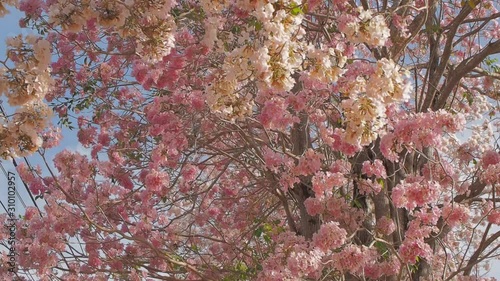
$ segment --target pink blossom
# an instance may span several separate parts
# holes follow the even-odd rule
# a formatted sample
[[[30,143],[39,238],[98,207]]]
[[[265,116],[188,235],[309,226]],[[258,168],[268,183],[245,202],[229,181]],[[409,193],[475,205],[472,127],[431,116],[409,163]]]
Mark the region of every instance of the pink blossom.
[[[387,177],[385,168],[381,160],[380,159],[376,159],[372,164],[368,161],[363,162],[362,171],[365,174],[370,177],[373,176],[384,179]]]
[[[333,162],[330,168],[330,172],[332,173],[336,173],[347,174],[351,171],[351,163],[347,162],[349,161],[339,160],[335,160],[337,161]]]
[[[323,212],[325,208],[323,202],[316,198],[307,198],[304,203],[306,209],[309,215],[314,216],[315,216],[322,213]]]
[[[34,180],[30,182],[29,186],[30,190],[34,195],[38,195],[42,194],[46,191],[46,187],[43,183],[43,181],[39,178],[35,178]]]
[[[102,145],[103,146],[109,146],[111,139],[108,133],[106,132],[102,132],[98,135],[97,139],[98,143]]]
[[[320,198],[326,194],[331,194],[334,189],[342,186],[347,183],[347,181],[343,174],[339,173],[333,173],[327,172],[325,173],[318,173],[313,176],[312,181],[312,188],[315,193],[316,197]]]
[[[377,223],[376,227],[379,232],[385,235],[389,235],[393,233],[395,231],[396,227],[396,226],[393,220],[384,216],[378,220],[377,219]]]
[[[443,209],[443,217],[447,223],[448,224],[452,227],[465,223],[469,218],[470,214],[469,213],[469,209],[465,206],[461,204],[456,204],[452,205],[446,205]]]
[[[414,240],[410,239],[406,239],[403,243],[398,250],[403,262],[410,264],[414,264],[417,262],[417,258],[427,258],[432,254],[432,250],[429,245],[422,240],[418,239]]]
[[[292,252],[288,258],[286,264],[292,276],[308,276],[312,277],[315,276],[317,277],[321,271],[323,267],[322,260],[323,252],[316,250],[309,252],[302,252],[304,251],[296,252]]]
[[[382,190],[382,185],[377,181],[376,181],[361,179],[362,180],[358,180],[358,187],[359,191],[363,194],[377,194],[381,192]]]
[[[500,182],[500,163],[496,164],[493,164],[488,166],[485,171],[481,174],[481,178],[484,182],[488,184],[492,184]]]
[[[482,165],[485,169],[490,165],[494,165],[500,163],[500,153],[497,152],[492,150],[489,150],[485,152],[482,159]]]
[[[25,211],[24,219],[28,221],[35,217],[39,215],[39,214],[38,210],[34,207],[27,207]]]
[[[97,134],[97,129],[93,127],[88,127],[86,128],[82,128],[78,131],[77,135],[80,143],[84,146],[86,147],[90,145],[94,140],[94,139]]]
[[[276,99],[266,101],[260,115],[257,117],[263,126],[269,129],[284,129],[290,126],[295,122],[298,122],[298,118],[291,115],[287,110],[287,103],[282,99]]]
[[[265,163],[267,168],[273,171],[277,172],[279,167],[285,163],[285,159],[284,155],[278,153],[266,147],[265,147],[261,150],[263,150],[263,155]]]
[[[353,144],[346,142],[343,136],[344,135],[344,131],[338,128],[336,128],[333,133],[333,137],[334,141],[332,145],[333,149],[341,152],[349,156],[353,155],[361,149],[361,145]]]
[[[300,159],[298,164],[294,169],[295,174],[300,175],[308,175],[313,174],[320,170],[321,166],[321,162],[322,156],[311,149],[310,149],[305,152],[305,153]]]
[[[392,192],[392,197],[394,204],[398,207],[404,207],[411,210],[417,207],[421,207],[425,205],[430,203],[435,202],[439,195],[439,192],[441,188],[438,183],[434,182],[419,181],[420,177],[416,177],[411,179],[409,178],[396,186]]]
[[[499,211],[495,209],[495,210],[492,211],[487,217],[488,222],[494,224],[500,225],[500,211]]]
[[[145,179],[145,184],[148,190],[149,190],[154,193],[159,193],[164,189],[169,187],[169,177],[167,173],[161,171],[153,170],[148,173],[148,174]]]
[[[322,225],[318,232],[313,235],[313,245],[322,251],[325,252],[336,249],[337,248],[344,244],[346,237],[347,233],[344,229],[340,228],[338,223],[334,222],[330,222]]]
[[[145,65],[138,62],[139,63],[135,64],[133,70],[132,75],[136,77],[137,81],[142,84],[143,83],[146,81],[147,73],[147,69]]]
[[[182,175],[186,181],[191,181],[195,179],[199,172],[199,168],[193,165],[186,165],[182,171]]]

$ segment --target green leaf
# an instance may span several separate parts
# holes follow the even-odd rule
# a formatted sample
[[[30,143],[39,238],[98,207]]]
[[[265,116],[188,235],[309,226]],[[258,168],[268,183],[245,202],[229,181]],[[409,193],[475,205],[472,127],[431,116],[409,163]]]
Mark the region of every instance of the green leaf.
[[[248,268],[246,264],[244,262],[240,261],[236,264],[235,268],[237,271],[245,273],[246,271],[247,273]]]
[[[472,106],[473,100],[473,98],[471,93],[465,92],[463,95],[463,96],[467,101],[470,107],[471,104]]]
[[[268,243],[271,243],[272,241],[271,237],[267,234],[264,234],[263,236],[264,240]]]
[[[298,5],[294,3],[292,3],[290,7],[290,11],[292,15],[296,16],[300,14],[304,14],[304,12],[303,8],[307,8],[303,6],[305,5]]]
[[[360,202],[356,199],[354,200],[353,201],[354,206],[356,206],[358,208],[362,208],[362,206]]]
[[[485,59],[485,63],[489,66],[491,66],[498,62],[498,59],[496,58],[492,58],[488,57]]]
[[[267,233],[268,232],[272,231],[272,226],[270,224],[266,223],[265,223],[263,227],[263,231]]]
[[[263,28],[263,24],[259,21],[256,21],[255,25],[253,26],[255,26],[255,30],[258,31],[259,31]]]
[[[258,226],[260,227],[258,228],[254,231],[254,236],[257,237],[261,237],[261,236],[263,232],[263,228],[262,226]]]
[[[378,180],[377,178],[377,183],[381,185],[383,190],[385,187],[385,180],[381,178],[379,178]]]
[[[378,252],[383,258],[387,259],[389,256],[389,250],[386,244],[382,242],[378,241],[377,240],[374,244],[374,245]]]
[[[199,249],[196,245],[192,245],[191,248],[192,251],[196,253],[200,252],[199,251]]]
[[[241,31],[241,27],[239,26],[235,26],[237,25],[233,26],[231,29],[231,32],[234,34],[240,34]]]
[[[303,14],[304,13],[301,8],[302,7],[297,6],[293,8],[292,7],[291,14],[295,16],[296,16],[300,14]]]

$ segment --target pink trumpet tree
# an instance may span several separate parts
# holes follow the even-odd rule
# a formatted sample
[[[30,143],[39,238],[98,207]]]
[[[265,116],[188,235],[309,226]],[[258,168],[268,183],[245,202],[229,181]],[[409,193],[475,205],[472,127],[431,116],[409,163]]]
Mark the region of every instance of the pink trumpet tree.
[[[498,146],[498,98],[500,70],[496,63],[500,51],[499,2],[494,0],[393,0],[53,0],[0,0],[0,16],[9,4],[25,13],[21,26],[35,30],[37,35],[19,36],[8,39],[6,58],[0,62],[0,92],[17,111],[3,119],[0,129],[0,152],[4,158],[23,156],[38,150],[46,162],[46,172],[20,164],[18,171],[33,193],[45,200],[41,213],[30,207],[17,223],[17,269],[13,275],[3,263],[0,269],[1,279],[29,280],[33,277],[45,280],[479,280],[500,252],[500,156]],[[59,144],[60,132],[50,123],[51,107],[63,125],[75,126],[80,144],[90,150],[89,156],[67,150],[57,154],[50,165],[44,151]],[[3,228],[0,239],[7,239],[7,229]]]

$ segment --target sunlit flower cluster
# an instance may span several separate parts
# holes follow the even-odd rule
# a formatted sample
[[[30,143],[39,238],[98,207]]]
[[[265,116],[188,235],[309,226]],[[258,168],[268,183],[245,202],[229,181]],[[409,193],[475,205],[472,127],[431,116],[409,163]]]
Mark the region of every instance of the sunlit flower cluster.
[[[248,33],[243,32],[240,41],[243,45],[232,50],[226,57],[222,68],[226,74],[217,78],[225,81],[218,81],[208,90],[209,96],[209,104],[214,112],[222,112],[225,116],[242,117],[251,112],[251,106],[244,108],[239,105],[240,101],[247,100],[251,103],[252,98],[248,97],[242,93],[229,93],[233,91],[237,91],[236,84],[245,84],[254,81],[259,90],[290,91],[296,82],[292,75],[295,71],[299,69],[305,57],[305,45],[299,40],[305,32],[301,26],[303,15],[293,15],[285,9],[276,10],[273,4],[259,1],[253,13],[260,27],[251,26],[247,29],[255,29],[256,34],[261,38],[265,39],[264,44],[257,44],[260,42],[251,42]],[[214,18],[208,18],[205,23],[206,31],[203,41],[206,46],[213,47],[217,41],[218,26],[215,22],[211,22]],[[336,74],[332,72],[327,74],[332,80]],[[324,72],[329,64],[325,61]],[[218,86],[222,86],[220,90],[215,90]]]
[[[90,1],[82,1],[82,5],[79,6],[74,4],[72,1],[65,1],[53,1],[49,7],[47,12],[49,17],[49,23],[53,24],[57,26],[61,26],[64,30],[73,31],[78,31],[82,29],[88,19],[90,19],[93,15],[93,11],[89,8]]]
[[[174,45],[174,38],[173,31],[175,28],[175,23],[172,16],[169,12],[173,4],[171,1],[165,0],[146,1],[142,0],[133,0],[121,2],[108,0],[92,1],[81,1],[81,3],[75,3],[71,1],[61,0],[61,1],[52,1],[48,8],[49,22],[56,26],[60,26],[65,30],[75,32],[81,31],[87,22],[96,19],[97,24],[105,28],[111,28],[116,30],[117,34],[124,38],[133,40],[136,44],[136,53],[140,56],[147,62],[153,63],[159,61],[165,56],[169,54],[171,49]]]
[[[373,141],[382,132],[384,127],[387,122],[386,117],[386,109],[389,105],[406,101],[409,97],[410,86],[409,82],[406,78],[407,72],[390,60],[383,58],[374,65],[368,65],[365,63],[355,63],[356,70],[349,73],[346,72],[346,76],[343,80],[341,90],[350,98],[343,100],[341,105],[344,113],[346,126],[344,136],[344,140],[349,143],[365,145]],[[369,74],[363,75],[356,75],[354,71],[361,71],[364,69]]]
[[[383,15],[378,15],[374,16],[371,10],[364,10],[361,6],[358,9],[359,14],[357,18],[353,18],[344,25],[341,26],[341,30],[347,37],[351,42],[358,43],[365,43],[372,46],[381,46],[385,45],[389,38],[390,34],[389,28],[388,28]]]
[[[312,46],[309,46],[307,54],[307,57],[310,61],[311,65],[311,69],[309,75],[319,80],[324,83],[329,83],[336,82],[341,75],[346,71],[342,69],[345,66],[347,59],[342,53],[342,51],[338,49],[330,48],[324,50],[322,49],[318,49]]]
[[[406,79],[408,76],[408,71],[398,66],[394,61],[383,58],[378,60],[373,74],[368,79],[366,87],[366,94],[372,98],[383,99],[385,103],[398,102],[409,100],[410,85]]]
[[[221,78],[215,80],[213,84],[207,88],[207,102],[212,110],[221,114],[225,117],[231,120],[239,119],[244,117],[251,113],[253,102],[248,97],[240,95],[237,91],[238,84],[236,80],[226,80],[225,75]]]
[[[342,108],[343,108],[346,121],[345,137],[345,141],[349,143],[365,145],[370,143],[377,137],[377,133],[382,129],[385,123],[384,121],[385,115],[385,106],[380,100],[367,97],[361,97],[357,98],[353,98],[342,101]]]
[[[51,111],[43,101],[45,97],[50,90],[53,83],[50,74],[51,47],[48,41],[32,35],[29,35],[24,37],[20,36],[8,38],[7,43],[8,49],[7,53],[8,57],[16,67],[0,66],[0,94],[6,95],[9,105],[18,107],[12,118],[3,118],[3,122],[1,130],[1,157],[12,157],[20,155],[25,155],[35,151],[42,146],[42,139],[39,134],[49,125],[49,119],[52,115]]]

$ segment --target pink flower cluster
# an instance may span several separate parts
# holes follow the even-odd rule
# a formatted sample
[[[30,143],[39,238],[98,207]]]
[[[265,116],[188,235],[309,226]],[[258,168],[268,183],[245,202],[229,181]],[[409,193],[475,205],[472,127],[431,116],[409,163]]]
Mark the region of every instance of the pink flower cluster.
[[[347,179],[345,177],[342,173],[320,172],[314,175],[312,179],[312,188],[315,193],[316,198],[321,198],[326,194],[330,194],[336,189],[347,183]]]
[[[372,162],[368,161],[363,162],[362,168],[362,172],[369,177],[374,176],[377,178],[380,178],[385,179],[387,176],[385,168],[382,161],[379,159],[377,159]]]
[[[483,168],[487,168],[491,165],[495,165],[499,163],[500,163],[500,153],[496,151],[491,150],[487,150],[483,155],[482,160],[482,164]]]
[[[312,242],[314,246],[324,252],[332,251],[341,246],[345,243],[345,239],[347,238],[347,233],[344,229],[340,228],[338,223],[334,222],[330,222],[322,225],[318,232],[314,234]]]
[[[396,207],[403,207],[408,210],[412,210],[418,207],[422,207],[428,204],[432,204],[436,202],[440,195],[441,187],[437,182],[427,181],[420,177],[409,177],[395,187],[392,192],[392,199]]]
[[[489,223],[500,225],[500,210],[496,209],[495,209],[488,214],[487,219]]]
[[[355,275],[359,276],[363,276],[365,272],[365,268],[369,265],[374,263],[378,255],[376,250],[363,246],[353,245],[349,245],[344,248],[338,253],[333,254],[330,262],[332,262],[334,268],[335,268],[341,272],[348,272]]]
[[[452,205],[448,205],[444,206],[442,210],[442,214],[443,218],[449,226],[454,227],[465,223],[469,219],[470,215],[470,209],[465,206],[462,204],[456,204]]]
[[[310,175],[314,174],[320,170],[321,168],[322,163],[321,161],[323,157],[322,155],[316,152],[312,149],[308,149],[304,154],[299,160],[299,162],[296,167],[293,168],[293,170],[294,174],[299,175]]]
[[[408,147],[420,150],[426,147],[439,147],[442,142],[442,136],[444,132],[455,133],[462,129],[465,124],[465,117],[461,114],[454,115],[443,110],[435,112],[408,114],[402,118],[399,116],[395,116],[395,122],[392,131],[384,135],[381,140],[381,152],[386,158],[392,161],[397,161],[398,158],[397,153],[402,151],[403,147]]]
[[[389,235],[393,233],[395,231],[396,227],[396,226],[393,220],[384,216],[378,220],[377,219],[376,227],[377,231],[378,231],[384,235]]]
[[[266,101],[262,109],[258,119],[262,124],[265,128],[273,130],[274,129],[284,130],[299,121],[297,117],[293,116],[287,109],[288,105],[284,99],[274,98],[274,99]]]
[[[432,254],[432,250],[428,244],[423,241],[423,239],[406,239],[400,247],[398,251],[400,256],[404,263],[413,264],[417,263],[421,258],[429,258]]]

